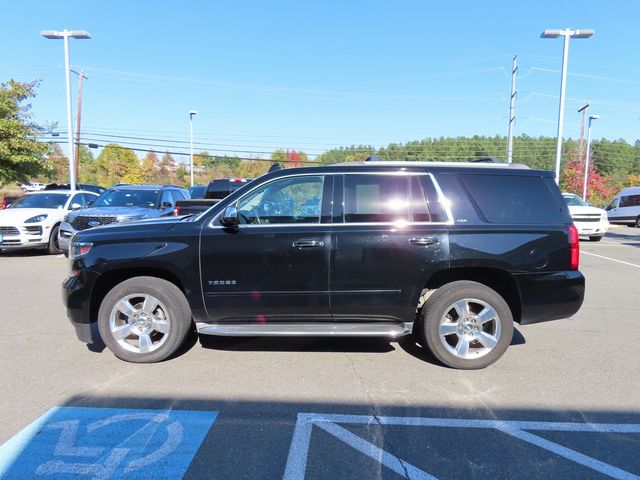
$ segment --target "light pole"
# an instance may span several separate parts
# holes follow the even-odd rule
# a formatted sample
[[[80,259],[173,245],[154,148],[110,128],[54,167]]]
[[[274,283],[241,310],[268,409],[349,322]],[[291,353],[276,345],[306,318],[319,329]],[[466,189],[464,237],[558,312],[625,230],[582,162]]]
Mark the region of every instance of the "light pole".
[[[571,30],[567,28],[563,30],[546,30],[541,34],[541,38],[553,38],[564,37],[563,60],[562,64],[561,81],[560,99],[558,119],[557,138],[556,164],[555,169],[555,180],[559,185],[560,174],[561,154],[563,130],[564,109],[567,67],[569,40],[571,38],[589,38],[594,34],[594,30]]]
[[[61,31],[46,30],[41,32],[42,36],[48,39],[64,39],[65,66],[66,86],[67,116],[67,127],[69,167],[69,183],[72,190],[76,188],[76,183],[74,163],[73,136],[72,124],[71,105],[70,78],[69,45],[69,38],[84,39],[90,39],[91,37],[88,31],[70,31],[65,29]]]
[[[591,126],[592,120],[595,120],[599,118],[599,115],[591,115],[589,118],[588,125],[587,142],[585,162],[584,184],[583,187],[583,199],[586,203],[587,191],[587,187],[589,167],[590,156],[591,140]]]
[[[189,110],[190,130],[190,165],[191,183],[192,188],[194,184],[194,172],[193,149],[193,116],[197,115],[197,110]]]

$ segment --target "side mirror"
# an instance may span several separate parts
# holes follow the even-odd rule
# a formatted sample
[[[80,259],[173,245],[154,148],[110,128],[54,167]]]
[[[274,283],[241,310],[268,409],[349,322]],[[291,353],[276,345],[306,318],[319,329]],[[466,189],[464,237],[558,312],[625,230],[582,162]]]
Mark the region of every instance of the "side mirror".
[[[91,206],[94,202],[94,200],[92,200],[88,202],[87,205],[87,206]]]
[[[78,203],[72,203],[70,207],[70,210],[77,210],[82,208],[82,205]]]
[[[161,205],[161,209],[174,208],[174,207],[175,206],[168,202],[163,202]]]
[[[239,223],[237,207],[234,205],[226,207],[223,213],[221,220],[220,220],[222,225],[233,228],[238,226]]]

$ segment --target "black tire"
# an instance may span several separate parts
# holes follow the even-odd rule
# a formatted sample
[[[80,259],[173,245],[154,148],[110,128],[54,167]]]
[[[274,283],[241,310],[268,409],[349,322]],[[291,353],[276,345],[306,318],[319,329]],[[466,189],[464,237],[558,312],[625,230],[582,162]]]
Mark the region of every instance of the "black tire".
[[[589,240],[593,242],[597,242],[601,241],[603,237],[601,236],[589,236]]]
[[[640,228],[640,216],[638,216],[635,221],[634,225],[636,228]]]
[[[63,250],[63,252],[62,252],[67,259],[69,256],[69,251],[67,250]]]
[[[174,354],[183,343],[190,329],[191,323],[191,312],[188,302],[181,290],[171,282],[154,277],[135,277],[122,282],[109,291],[101,303],[98,316],[98,325],[101,337],[108,348],[119,358],[127,362],[140,363],[152,363],[164,360]],[[150,305],[157,301],[157,308],[145,310],[142,302],[151,297]],[[120,301],[126,301],[130,310],[130,315],[123,314]],[[114,331],[130,332],[126,338],[116,338]],[[155,327],[156,324],[162,324],[167,329],[166,333]],[[147,327],[139,325],[147,321]],[[143,337],[148,338],[143,346]],[[143,312],[146,316],[143,321]]]
[[[47,249],[49,254],[59,254],[63,251],[59,248],[58,239],[59,225],[56,225],[52,228]]]
[[[487,286],[473,281],[455,281],[441,287],[432,294],[422,308],[422,317],[418,331],[423,345],[444,365],[459,369],[479,369],[484,368],[498,360],[506,351],[511,342],[514,328],[512,312],[503,297]],[[467,314],[465,318],[457,316],[454,306],[455,302],[465,302]],[[477,315],[487,308],[487,317],[491,311],[487,307],[495,312],[485,324]],[[466,353],[463,347],[460,352],[455,348],[467,344]],[[443,332],[454,330],[441,336],[441,321]],[[495,342],[490,348],[483,343],[489,345],[489,341]]]

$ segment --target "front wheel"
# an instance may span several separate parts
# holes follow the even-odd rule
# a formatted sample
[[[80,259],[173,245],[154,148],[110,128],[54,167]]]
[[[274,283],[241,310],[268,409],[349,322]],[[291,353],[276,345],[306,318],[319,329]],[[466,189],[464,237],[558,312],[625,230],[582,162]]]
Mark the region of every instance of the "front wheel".
[[[513,318],[510,308],[501,295],[485,285],[470,281],[455,281],[441,287],[434,292],[423,306],[421,323],[419,331],[423,345],[440,361],[447,366],[460,369],[478,369],[486,367],[499,359],[507,350],[513,335]]]
[[[602,240],[602,236],[589,236],[589,240],[593,242],[597,242]]]
[[[636,228],[640,228],[640,216],[638,216],[635,221],[634,225]]]
[[[189,305],[183,293],[173,283],[154,277],[133,277],[115,286],[105,297],[100,306],[98,317],[98,323],[100,334],[106,345],[117,357],[128,362],[141,363],[151,363],[161,361],[174,354],[184,341],[191,323],[191,314]]]
[[[48,254],[58,254],[63,253],[59,247],[58,238],[59,226],[57,225],[52,228],[50,235],[48,246]]]

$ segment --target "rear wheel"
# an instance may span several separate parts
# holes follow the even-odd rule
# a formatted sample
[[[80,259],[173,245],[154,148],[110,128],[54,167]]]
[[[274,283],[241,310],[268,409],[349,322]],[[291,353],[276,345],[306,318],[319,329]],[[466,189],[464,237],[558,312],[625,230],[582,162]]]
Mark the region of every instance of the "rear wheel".
[[[120,359],[136,363],[149,363],[161,361],[174,354],[184,341],[191,323],[191,312],[185,296],[173,283],[154,277],[134,277],[115,286],[105,297],[100,306],[98,318],[98,325],[101,336],[108,348]]]
[[[58,254],[63,253],[59,247],[58,239],[59,225],[55,225],[57,226],[53,227],[50,235],[48,247],[48,252],[51,254]]]
[[[437,359],[447,366],[460,369],[480,369],[492,364],[504,354],[510,344],[513,334],[513,316],[507,303],[496,291],[480,283],[469,281],[456,281],[442,286],[431,295],[423,307],[420,333],[423,344]]]
[[[640,228],[640,216],[638,216],[635,221],[634,225],[636,228]]]

